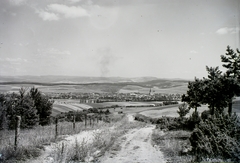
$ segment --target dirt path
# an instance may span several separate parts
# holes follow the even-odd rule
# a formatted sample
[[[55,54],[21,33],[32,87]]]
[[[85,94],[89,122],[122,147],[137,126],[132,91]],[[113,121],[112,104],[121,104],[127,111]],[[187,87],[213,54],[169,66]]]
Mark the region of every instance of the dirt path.
[[[147,127],[131,129],[128,133],[121,137],[116,142],[117,150],[113,148],[108,152],[106,152],[104,156],[100,157],[99,160],[102,163],[159,163],[165,163],[162,152],[156,148],[152,146],[151,142],[151,138],[152,132],[155,127],[154,125],[148,125]],[[93,135],[98,133],[102,130],[98,130],[84,131],[75,135],[70,136],[66,136],[62,141],[56,143],[52,143],[51,145],[45,147],[45,149],[40,157],[26,161],[28,163],[55,163],[56,159],[51,153],[55,151],[59,145],[63,144],[61,143],[67,144],[68,147],[74,146],[75,140],[77,139],[79,143],[84,140],[89,143],[93,140]],[[132,114],[128,114],[127,117],[130,122],[134,123],[134,118]],[[110,128],[114,129],[114,126]]]
[[[152,132],[155,127],[154,125],[150,125],[144,128],[130,130],[128,133],[121,138],[122,140],[120,147],[121,145],[121,150],[117,152],[115,151],[111,151],[107,153],[104,157],[100,159],[100,162],[105,163],[130,163],[128,162],[135,163],[162,163],[166,162],[163,157],[163,156],[162,152],[153,147],[151,143],[151,138]]]

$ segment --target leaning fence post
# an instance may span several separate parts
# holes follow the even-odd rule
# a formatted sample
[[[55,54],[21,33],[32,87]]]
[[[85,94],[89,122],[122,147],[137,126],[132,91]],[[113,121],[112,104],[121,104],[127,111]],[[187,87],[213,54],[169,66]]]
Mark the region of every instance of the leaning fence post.
[[[73,115],[73,129],[75,132],[75,115]]]
[[[56,123],[55,126],[55,139],[57,139],[58,133],[58,118],[56,116],[55,123]]]
[[[14,150],[16,151],[17,150],[18,142],[18,138],[20,133],[20,129],[21,117],[20,116],[16,116],[16,120],[15,133],[15,137]]]

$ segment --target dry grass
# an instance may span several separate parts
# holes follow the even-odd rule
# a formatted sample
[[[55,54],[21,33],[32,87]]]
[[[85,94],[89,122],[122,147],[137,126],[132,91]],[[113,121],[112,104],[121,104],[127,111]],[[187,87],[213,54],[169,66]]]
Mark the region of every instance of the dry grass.
[[[152,136],[153,144],[159,146],[160,150],[163,152],[164,156],[169,163],[173,163],[180,162],[178,163],[187,162],[192,162],[193,158],[193,156],[188,154],[183,154],[183,150],[188,148],[190,147],[190,143],[188,139],[190,136],[191,132],[183,131],[172,131],[164,132],[160,130],[156,129],[153,132]]]
[[[85,129],[85,126],[83,122],[76,123],[75,131],[74,129],[73,131],[73,124],[70,122],[60,122],[58,126],[58,131],[59,135],[57,141],[55,138],[55,125],[45,126],[37,126],[36,128],[32,129],[22,130],[20,131],[19,142],[18,147],[16,151],[14,151],[14,142],[15,132],[13,131],[0,131],[0,162],[2,161],[6,162],[8,160],[12,160],[9,162],[13,162],[13,160],[11,159],[23,160],[39,156],[41,153],[43,146],[43,145],[47,145],[51,143],[52,142],[58,141],[61,139],[62,135],[70,135],[78,133],[84,130],[89,130],[95,129],[99,127],[100,125],[103,126],[109,125],[102,122],[99,122],[99,124],[96,124],[92,127],[89,126]]]
[[[52,156],[54,160],[54,162],[69,162],[73,161],[78,162],[97,162],[99,157],[103,155],[106,151],[113,150],[119,150],[120,146],[116,144],[116,141],[123,135],[131,129],[139,127],[142,127],[146,125],[145,123],[136,122],[132,123],[127,121],[126,117],[119,121],[111,124],[108,125],[110,126],[103,126],[98,128],[97,132],[93,132],[92,135],[89,135],[88,140],[82,139],[84,140],[76,140],[74,144],[66,147],[66,145],[62,144],[60,144],[57,148],[57,150],[53,151]]]
[[[145,124],[139,122],[131,123],[125,118],[118,117],[113,120],[115,122],[107,123],[100,121],[93,126],[89,126],[85,129],[85,126],[83,122],[76,123],[75,132],[72,127],[74,125],[70,122],[60,122],[58,129],[59,135],[57,141],[55,138],[55,125],[45,126],[38,126],[34,129],[22,130],[20,132],[18,149],[14,152],[14,131],[1,131],[0,134],[1,138],[7,138],[0,141],[0,162],[16,162],[34,158],[40,156],[43,150],[44,145],[48,145],[53,142],[57,142],[61,141],[65,137],[82,132],[83,130],[94,130],[98,129],[100,131],[94,134],[91,142],[81,141],[76,140],[75,145],[68,147],[67,144],[60,144],[56,143],[57,145],[52,155],[56,162],[61,162],[61,160],[76,160],[81,161],[86,158],[91,158],[103,153],[111,147],[114,143],[116,139],[125,133],[130,129],[137,127],[143,126]]]

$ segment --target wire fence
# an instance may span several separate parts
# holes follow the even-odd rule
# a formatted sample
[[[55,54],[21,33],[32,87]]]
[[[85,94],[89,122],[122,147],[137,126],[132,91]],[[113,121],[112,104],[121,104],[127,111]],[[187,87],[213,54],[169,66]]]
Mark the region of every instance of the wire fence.
[[[11,146],[13,145],[14,149],[17,150],[19,142],[20,141],[22,141],[24,137],[28,137],[24,135],[27,134],[24,130],[23,130],[22,134],[20,130],[21,117],[20,116],[20,120],[16,120],[16,126],[15,130],[4,130],[0,131],[0,146],[5,144],[6,145],[7,144]],[[76,133],[77,130],[78,132],[85,129],[92,128],[101,121],[110,123],[111,120],[110,119],[107,115],[101,116],[92,113],[87,115],[88,114],[83,115],[81,123],[81,128],[78,124],[78,126],[76,126],[76,116],[74,115],[72,115],[72,125],[72,133]],[[53,125],[50,125],[53,127],[48,126],[45,127],[45,126],[42,128],[48,128],[50,127],[50,129],[54,135],[55,141],[58,137],[58,136],[63,134],[62,131],[63,129],[66,130],[64,124],[65,123],[58,123],[61,122],[63,120],[64,122],[65,118],[63,117],[59,118],[55,118],[55,121]],[[70,126],[68,125],[69,126],[67,129],[67,130],[71,130]],[[32,131],[34,132],[34,128]]]

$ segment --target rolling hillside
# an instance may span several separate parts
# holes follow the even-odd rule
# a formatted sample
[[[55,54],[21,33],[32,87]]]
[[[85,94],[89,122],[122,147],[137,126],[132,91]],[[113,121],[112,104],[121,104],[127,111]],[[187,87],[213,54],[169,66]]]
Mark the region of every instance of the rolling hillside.
[[[167,79],[160,79],[152,77],[134,78],[122,78],[118,77],[114,78],[114,77],[109,78],[97,77],[76,77],[42,76],[43,77],[37,76],[26,76],[22,77],[0,77],[0,92],[14,92],[18,91],[22,87],[32,87],[34,86],[44,93],[49,93],[53,92],[62,93],[70,92],[74,93],[89,93],[93,92],[100,93],[126,93],[131,92],[148,93],[150,88],[157,93],[185,93],[187,89],[187,85],[188,81],[184,80],[175,79],[177,80]]]

